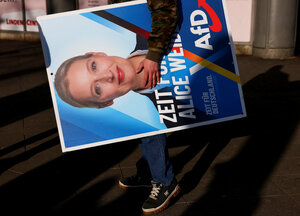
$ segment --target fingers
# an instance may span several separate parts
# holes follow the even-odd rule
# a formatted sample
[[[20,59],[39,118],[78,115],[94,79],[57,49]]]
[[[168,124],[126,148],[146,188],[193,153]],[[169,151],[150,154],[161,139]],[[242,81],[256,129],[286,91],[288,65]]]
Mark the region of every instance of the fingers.
[[[157,82],[157,77],[158,73],[156,70],[153,74],[152,81],[152,88],[156,86]]]
[[[160,76],[159,71],[155,71],[157,72],[153,73],[152,82],[152,88],[156,86],[160,81]]]
[[[158,63],[152,61],[147,59],[143,60],[145,61],[142,61],[137,69],[137,73],[140,73],[143,69],[144,71],[144,84],[145,88],[151,88],[155,87],[158,82],[159,84],[160,78],[160,74],[158,68]]]
[[[158,70],[157,69],[156,76],[156,83],[160,83],[160,74]]]
[[[155,68],[151,71],[153,72],[148,74],[150,75],[147,77],[149,77],[148,81],[150,86],[151,86],[151,88],[155,87],[160,81],[160,75],[159,71]]]
[[[144,71],[145,73],[144,79],[144,83],[145,87],[150,89],[156,86],[157,82],[157,74],[159,74],[153,71]]]
[[[143,62],[141,62],[136,70],[136,73],[140,73],[142,70],[144,66]]]
[[[147,88],[151,88],[151,82],[150,84],[151,80],[150,78],[149,80],[149,71],[144,69],[144,86]]]

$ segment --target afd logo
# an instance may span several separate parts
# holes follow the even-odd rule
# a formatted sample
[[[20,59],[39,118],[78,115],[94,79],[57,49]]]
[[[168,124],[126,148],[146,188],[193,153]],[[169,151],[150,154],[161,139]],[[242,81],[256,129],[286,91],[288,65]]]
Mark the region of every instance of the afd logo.
[[[210,44],[210,40],[211,36],[210,31],[216,32],[216,33],[221,31],[222,29],[222,24],[217,14],[213,8],[206,2],[208,0],[198,0],[198,7],[199,9],[193,11],[190,16],[190,21],[191,25],[190,30],[194,35],[199,35],[199,38],[195,41],[195,45],[196,47],[205,49],[209,50],[213,50],[213,46]],[[208,25],[208,17],[211,19],[212,25]]]

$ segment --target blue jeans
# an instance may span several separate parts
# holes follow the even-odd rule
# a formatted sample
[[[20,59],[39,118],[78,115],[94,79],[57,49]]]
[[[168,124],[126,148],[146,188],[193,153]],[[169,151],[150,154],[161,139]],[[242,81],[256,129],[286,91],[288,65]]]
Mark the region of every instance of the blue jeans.
[[[174,177],[173,169],[169,159],[168,150],[166,144],[166,137],[165,133],[160,135],[157,135],[143,138],[141,139],[140,148],[143,155],[141,159],[137,163],[137,173],[139,176],[151,179],[155,182],[159,182],[166,186],[170,185]]]

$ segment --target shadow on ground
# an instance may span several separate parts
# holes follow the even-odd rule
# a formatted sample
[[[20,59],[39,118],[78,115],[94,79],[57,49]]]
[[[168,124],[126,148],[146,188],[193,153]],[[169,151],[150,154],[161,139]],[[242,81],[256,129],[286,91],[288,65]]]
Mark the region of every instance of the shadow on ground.
[[[209,143],[203,154],[191,171],[185,174],[181,182],[183,193],[187,193],[194,189],[216,157],[229,142],[233,138],[247,135],[248,139],[238,154],[228,162],[220,163],[216,166],[215,172],[216,174],[205,195],[201,197],[186,211],[184,215],[194,215],[201,212],[201,215],[252,215],[259,204],[260,200],[260,193],[265,182],[287,147],[290,139],[298,124],[300,115],[299,111],[300,107],[300,82],[289,82],[287,74],[282,71],[282,66],[278,65],[251,80],[243,86],[245,100],[248,116],[247,118],[224,123],[203,128],[197,128],[188,132],[191,134],[189,142],[191,146],[174,160],[175,167],[180,167],[184,165],[185,161],[194,156],[199,149],[203,148],[203,143]],[[173,141],[178,140],[182,137],[187,137],[185,132],[173,133]]]
[[[199,151],[204,150],[201,158],[197,161],[192,170],[184,175],[180,182],[183,189],[182,194],[186,194],[195,189],[201,179],[215,159],[224,148],[233,138],[245,136],[249,137],[240,152],[229,161],[217,164],[214,177],[209,186],[206,193],[188,208],[183,215],[252,215],[259,204],[259,195],[266,180],[288,145],[290,139],[299,121],[300,96],[300,82],[289,82],[287,74],[282,71],[282,66],[278,65],[249,81],[243,87],[248,118],[246,118],[209,126],[201,127],[175,133],[169,136],[170,148],[184,145],[188,147],[178,155],[172,158],[175,170],[178,174],[183,168]],[[109,193],[116,185],[117,179],[110,177],[97,182],[86,190],[79,190],[85,185],[110,168],[117,165],[120,161],[128,156],[136,147],[138,143],[134,142],[123,143],[93,148],[64,154],[56,159],[31,171],[2,186],[0,190],[0,196],[1,210],[11,214],[19,212],[26,213],[79,213],[103,215],[141,215],[140,207],[147,195],[147,191],[134,191],[122,194],[116,199],[103,206],[99,207],[99,199],[101,203],[101,194]],[[44,149],[42,147],[20,158],[1,159],[2,167],[1,172],[13,165],[28,158]],[[55,139],[44,144],[46,149],[59,140]],[[37,109],[49,108],[49,102],[47,99],[43,106]],[[20,119],[19,115],[12,120],[5,117],[5,123]],[[10,151],[6,149],[0,151],[1,157]],[[39,139],[46,134],[42,134],[32,139]],[[25,92],[30,95],[35,93]],[[43,93],[44,86],[41,86]]]

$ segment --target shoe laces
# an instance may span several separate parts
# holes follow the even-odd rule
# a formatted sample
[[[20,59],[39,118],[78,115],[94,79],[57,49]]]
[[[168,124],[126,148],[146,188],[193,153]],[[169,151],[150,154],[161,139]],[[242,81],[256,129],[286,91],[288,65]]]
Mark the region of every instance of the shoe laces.
[[[156,185],[158,184],[154,183],[152,189],[152,190],[149,197],[155,200],[156,200],[159,194],[161,187],[162,189],[162,184]]]

